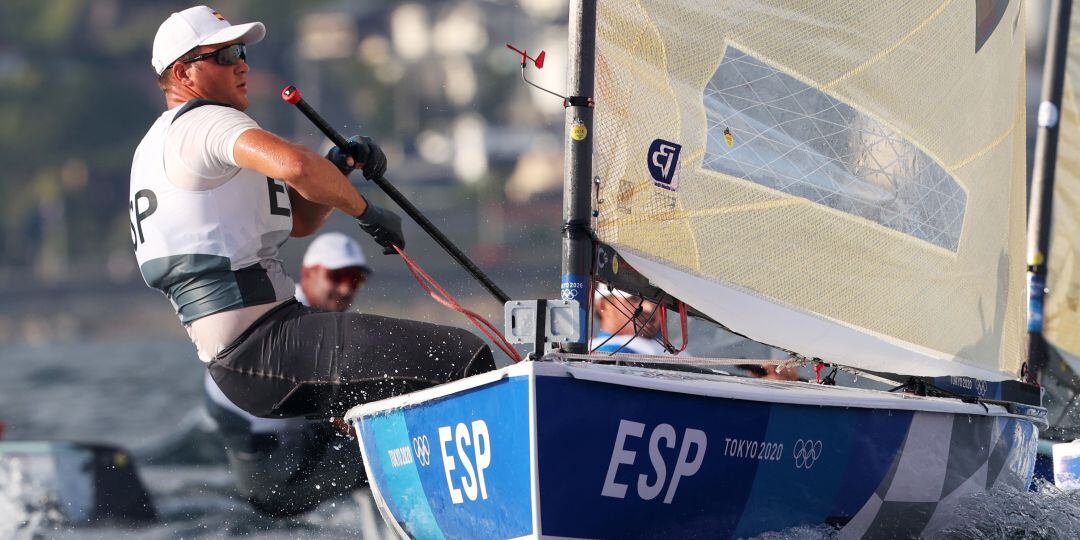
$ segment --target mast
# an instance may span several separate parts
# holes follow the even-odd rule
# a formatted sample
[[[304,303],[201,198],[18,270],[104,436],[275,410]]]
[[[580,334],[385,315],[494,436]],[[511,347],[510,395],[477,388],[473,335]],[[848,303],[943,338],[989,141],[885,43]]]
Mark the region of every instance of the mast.
[[[563,345],[565,351],[577,353],[587,353],[587,311],[590,276],[592,272],[591,195],[593,110],[592,99],[594,88],[595,58],[596,0],[571,0],[569,12],[568,64],[567,89],[569,98],[566,103],[563,209],[563,227],[561,281],[561,291],[563,299],[574,299],[580,303],[579,341]]]
[[[1060,110],[1068,49],[1069,31],[1072,4],[1072,0],[1053,0],[1048,31],[1042,92],[1038,114],[1038,125],[1029,209],[1028,236],[1028,286],[1029,290],[1028,331],[1029,341],[1026,380],[1037,385],[1040,371],[1047,365],[1047,344],[1043,335],[1043,312],[1050,238],[1055,167],[1057,154]]]

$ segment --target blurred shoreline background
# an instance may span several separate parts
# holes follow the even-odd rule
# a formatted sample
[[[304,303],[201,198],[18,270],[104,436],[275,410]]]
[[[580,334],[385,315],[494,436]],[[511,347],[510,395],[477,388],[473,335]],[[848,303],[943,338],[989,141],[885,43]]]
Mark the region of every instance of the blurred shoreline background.
[[[268,25],[268,38],[250,49],[250,114],[266,129],[321,150],[329,144],[300,114],[277,97],[286,84],[296,84],[308,100],[343,133],[371,135],[383,146],[390,160],[389,179],[515,297],[550,296],[558,291],[562,107],[558,99],[527,88],[519,79],[517,58],[502,43],[549,50],[548,65],[533,77],[560,92],[565,75],[565,1],[531,0],[521,3],[466,1],[415,3],[385,2],[263,2],[226,0],[213,5],[233,22],[260,20]],[[132,252],[126,204],[131,156],[144,132],[164,108],[148,58],[155,28],[170,12],[185,8],[189,3],[112,0],[44,2],[15,1],[0,5],[0,181],[0,341],[4,346],[128,339],[186,339],[165,298],[141,283]],[[356,302],[363,310],[448,323],[457,318],[425,297],[396,257],[377,256],[372,243],[362,238],[377,274]],[[502,311],[418,229],[408,224],[409,251],[431,272],[471,304],[495,315]],[[282,253],[289,269],[296,269],[308,239],[290,239]],[[326,228],[360,236],[353,222],[338,214]],[[391,204],[373,185],[361,184],[363,193],[378,202]]]

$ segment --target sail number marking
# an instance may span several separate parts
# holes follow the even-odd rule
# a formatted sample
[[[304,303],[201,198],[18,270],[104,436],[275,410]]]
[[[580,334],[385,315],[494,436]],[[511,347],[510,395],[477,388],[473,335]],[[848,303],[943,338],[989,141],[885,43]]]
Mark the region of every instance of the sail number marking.
[[[636,493],[642,500],[654,500],[664,491],[663,503],[671,504],[681,479],[692,477],[701,467],[707,447],[707,436],[704,431],[688,427],[682,432],[681,442],[677,431],[671,424],[661,423],[651,429],[646,447],[653,470],[652,474],[639,474],[636,483]],[[634,466],[638,451],[630,449],[641,444],[629,440],[644,438],[646,424],[623,419],[620,422],[601,495],[605,497],[625,499],[629,486],[615,480],[619,469],[623,465]],[[660,449],[661,445],[672,451],[679,444],[678,455],[671,469]]]
[[[488,428],[484,420],[475,420],[471,424],[459,423],[454,426],[442,426],[438,428],[438,444],[441,454],[445,477],[451,500],[455,504],[462,504],[466,498],[470,501],[476,501],[478,497],[485,500],[488,498],[484,471],[490,466],[492,457],[490,439]],[[459,462],[464,474],[457,473]]]

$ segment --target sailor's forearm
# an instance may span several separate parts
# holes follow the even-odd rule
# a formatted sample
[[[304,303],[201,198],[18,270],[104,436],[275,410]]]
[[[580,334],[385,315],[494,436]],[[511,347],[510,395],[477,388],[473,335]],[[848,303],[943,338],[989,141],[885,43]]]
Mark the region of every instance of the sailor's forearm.
[[[352,216],[360,215],[366,208],[367,204],[357,190],[335,166],[324,158],[312,152],[307,152],[303,157],[303,162],[282,180],[309,202],[336,208]]]
[[[241,167],[255,170],[271,178],[281,179],[292,189],[309,202],[336,208],[352,216],[360,215],[366,208],[366,203],[355,188],[337,167],[321,156],[303,146],[290,143],[262,129],[252,129],[243,133],[236,142],[234,152],[237,163]]]

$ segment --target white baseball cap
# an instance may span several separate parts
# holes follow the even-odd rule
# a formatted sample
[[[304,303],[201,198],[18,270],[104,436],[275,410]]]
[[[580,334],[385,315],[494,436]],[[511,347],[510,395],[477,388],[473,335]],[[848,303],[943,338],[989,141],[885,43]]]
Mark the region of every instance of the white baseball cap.
[[[315,238],[308,247],[302,262],[303,267],[320,266],[333,270],[350,267],[361,267],[365,272],[370,272],[365,256],[359,244],[352,238],[344,234],[336,232],[322,234]]]
[[[231,25],[218,11],[206,6],[195,6],[170,15],[160,26],[154,38],[152,64],[157,74],[161,75],[166,68],[186,53],[197,46],[218,44],[241,39],[245,45],[250,45],[262,40],[266,33],[265,26],[260,22]]]

